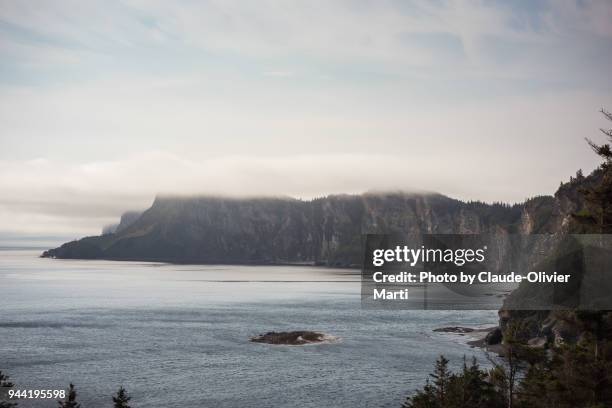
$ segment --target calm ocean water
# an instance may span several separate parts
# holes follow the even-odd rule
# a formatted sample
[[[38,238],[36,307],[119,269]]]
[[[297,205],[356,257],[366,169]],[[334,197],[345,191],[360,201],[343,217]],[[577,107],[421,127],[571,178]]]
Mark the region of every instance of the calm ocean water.
[[[486,366],[484,352],[468,347],[458,336],[431,332],[434,328],[452,325],[496,325],[496,311],[381,311],[361,309],[359,277],[350,271],[311,267],[215,266],[173,265],[151,263],[39,259],[40,251],[0,249],[0,368],[11,376],[18,389],[60,389],[74,382],[83,408],[112,407],[111,396],[122,384],[133,397],[131,406],[137,407],[399,407],[407,394],[423,383],[437,356],[443,353],[458,368],[464,356],[475,356]],[[249,337],[263,332],[299,329],[321,331],[340,338],[336,343],[305,346],[273,346],[248,342]],[[49,400],[29,401],[22,400],[19,407],[56,407],[57,403]]]

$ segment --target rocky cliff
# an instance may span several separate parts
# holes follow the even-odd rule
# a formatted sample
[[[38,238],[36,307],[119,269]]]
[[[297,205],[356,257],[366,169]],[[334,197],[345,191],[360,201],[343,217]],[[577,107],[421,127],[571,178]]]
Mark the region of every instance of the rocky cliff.
[[[126,226],[106,235],[84,238],[45,252],[44,257],[96,259],[149,260],[176,262],[215,263],[305,263],[346,266],[360,264],[362,235],[369,233],[454,233],[519,232],[525,229],[534,230],[541,227],[531,222],[527,205],[506,206],[501,204],[467,203],[436,194],[387,193],[383,194],[337,195],[305,201],[288,198],[256,198],[240,199],[213,197],[158,197],[150,208]],[[536,206],[535,202],[550,201],[550,198],[534,199],[530,206]]]
[[[81,239],[44,252],[44,257],[95,259],[142,260],[194,263],[259,263],[264,264],[301,263],[346,266],[360,264],[362,256],[362,235],[370,233],[426,233],[559,234],[568,230],[573,214],[583,207],[578,191],[579,185],[593,181],[594,175],[562,185],[554,197],[542,195],[513,206],[460,201],[438,194],[383,193],[356,195],[333,195],[306,201],[289,198],[234,198],[212,197],[157,197],[151,207],[140,214],[124,216],[120,225],[113,233]]]
[[[503,332],[512,325],[518,339],[536,347],[544,347],[566,343],[574,343],[593,335],[594,327],[600,332],[597,336],[601,338],[609,338],[612,334],[612,314],[609,310],[612,280],[608,274],[612,237],[587,235],[600,232],[579,221],[581,214],[588,213],[583,191],[602,182],[605,170],[599,168],[587,177],[578,176],[561,185],[554,197],[543,197],[534,202],[530,201],[526,202],[521,223],[524,233],[531,233],[535,231],[548,234],[553,242],[549,244],[545,259],[535,265],[535,270],[549,270],[566,268],[561,272],[571,274],[573,283],[556,289],[550,285],[530,285],[523,283],[505,299],[503,307],[499,312],[500,326]],[[558,310],[518,310],[517,305],[523,305],[533,299],[551,297],[550,290],[573,291],[569,294],[560,293],[568,304]],[[595,266],[586,266],[595,262]]]
[[[107,225],[103,228],[102,235],[106,235],[120,232],[128,227],[136,221],[142,215],[142,211],[130,211],[123,213],[118,224]]]

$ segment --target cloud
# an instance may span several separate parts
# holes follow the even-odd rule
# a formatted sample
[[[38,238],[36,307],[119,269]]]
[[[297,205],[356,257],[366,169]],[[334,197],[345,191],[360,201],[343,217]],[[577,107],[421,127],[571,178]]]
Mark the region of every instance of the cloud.
[[[586,69],[588,64],[570,58],[580,54],[595,55],[596,48],[588,44],[611,40],[612,33],[608,23],[612,14],[612,4],[606,1],[539,1],[520,3],[477,1],[436,1],[418,0],[408,2],[378,1],[373,2],[328,1],[323,5],[310,2],[244,1],[173,2],[132,0],[123,3],[63,1],[51,3],[3,2],[0,8],[0,29],[3,33],[0,52],[11,55],[16,64],[43,57],[50,66],[66,60],[79,60],[86,66],[102,63],[105,67],[121,69],[130,64],[172,65],[172,60],[183,51],[178,66],[190,58],[211,63],[210,59],[225,58],[241,65],[283,61],[303,65],[348,65],[356,63],[374,65],[381,71],[402,74],[409,67],[426,71],[432,69],[447,75],[481,75],[561,79],[567,75],[567,71],[553,63],[562,61]],[[490,39],[521,48],[511,59],[500,61],[498,51],[489,45]],[[464,59],[456,60],[456,53],[460,51]],[[141,69],[153,69],[151,65],[140,65]],[[550,69],[544,73],[540,71],[543,65]]]
[[[264,71],[263,75],[272,77],[287,78],[293,77],[295,74],[291,71],[276,70],[274,71]]]
[[[233,196],[288,195],[305,198],[340,192],[361,192],[368,186],[377,186],[382,189],[412,186],[416,177],[407,177],[402,161],[395,157],[360,155],[303,156],[275,158],[225,157],[196,162],[160,152],[147,152],[118,161],[95,162],[78,165],[71,165],[45,160],[22,162],[0,162],[0,189],[3,193],[0,199],[0,223],[5,231],[32,233],[63,233],[80,232],[86,234],[96,233],[103,225],[116,221],[119,215],[126,210],[147,208],[156,194],[213,194]]]
[[[518,201],[535,194],[549,193],[580,166],[587,171],[595,165],[581,138],[592,135],[601,124],[597,111],[610,95],[609,67],[612,63],[611,3],[606,1],[556,1],[522,2],[490,1],[333,1],[325,2],[163,1],[85,2],[76,1],[0,3],[0,230],[33,233],[95,233],[126,210],[146,208],[157,193],[249,195],[280,194],[306,198],[329,193],[355,193],[373,189],[427,189],[466,199]]]
[[[93,161],[73,164],[50,159],[0,160],[0,224],[4,232],[35,234],[97,234],[103,226],[115,222],[124,211],[146,209],[158,194],[248,196],[289,196],[306,199],[329,194],[375,191],[437,191],[461,199],[481,199],[489,201],[519,201],[533,195],[552,192],[568,168],[575,169],[567,160],[573,160],[574,147],[570,145],[565,153],[557,151],[545,140],[532,139],[531,144],[515,143],[511,135],[499,127],[496,139],[478,141],[476,151],[465,147],[466,140],[458,140],[456,146],[442,145],[436,140],[430,141],[437,147],[424,150],[422,145],[389,145],[377,152],[363,153],[344,153],[336,152],[266,156],[262,155],[235,155],[193,159],[161,151],[144,151],[116,160]],[[540,153],[539,142],[559,159],[548,163]],[[490,124],[480,124],[495,132],[499,118],[492,117]],[[576,139],[573,144],[584,147],[582,141]]]

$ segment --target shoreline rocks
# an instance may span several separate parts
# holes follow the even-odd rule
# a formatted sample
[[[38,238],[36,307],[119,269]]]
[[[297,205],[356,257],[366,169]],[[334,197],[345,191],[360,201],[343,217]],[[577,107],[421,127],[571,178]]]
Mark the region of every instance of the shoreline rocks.
[[[503,334],[501,328],[497,327],[492,330],[488,332],[484,339],[486,344],[489,345],[494,345],[501,344],[501,343],[503,339]]]
[[[456,326],[452,326],[450,327],[445,327],[434,329],[433,332],[438,332],[455,334],[461,336],[468,336],[472,339],[465,343],[471,347],[483,348],[488,351],[501,355],[503,351],[501,346],[502,334],[500,327],[476,328]]]

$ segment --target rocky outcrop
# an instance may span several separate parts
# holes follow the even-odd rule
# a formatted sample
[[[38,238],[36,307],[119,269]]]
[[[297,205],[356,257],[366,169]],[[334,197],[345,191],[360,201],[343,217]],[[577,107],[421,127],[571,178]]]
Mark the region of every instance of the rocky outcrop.
[[[102,235],[106,235],[115,233],[119,233],[127,228],[139,219],[142,214],[142,211],[128,211],[123,214],[120,218],[120,223],[116,224],[105,226],[102,232]]]
[[[582,191],[601,182],[604,173],[600,168],[587,177],[578,176],[567,183],[563,183],[553,197],[540,197],[526,201],[521,222],[521,232],[527,234],[539,233],[546,234],[541,247],[535,247],[534,252],[546,253],[546,259],[534,259],[535,270],[554,270],[572,275],[573,284],[556,287],[552,285],[530,285],[523,283],[506,298],[503,306],[499,313],[500,328],[504,333],[511,325],[517,339],[533,347],[545,347],[580,341],[588,332],[593,330],[593,319],[592,314],[597,316],[599,330],[610,331],[608,335],[612,335],[612,313],[603,311],[609,309],[609,294],[612,290],[612,281],[606,276],[600,276],[595,272],[603,268],[585,266],[590,262],[597,262],[598,257],[605,264],[610,258],[610,239],[598,238],[604,242],[596,243],[586,236],[566,234],[593,233],[576,221],[574,216],[586,210]],[[524,310],[526,304],[551,297],[551,289],[556,297],[565,300],[559,310]]]
[[[455,326],[450,326],[452,327],[447,327],[439,328],[432,330],[435,332],[454,333],[459,334],[472,333],[477,329],[467,327]]]
[[[486,345],[494,345],[502,343],[503,335],[501,330],[498,326],[487,333],[484,340]]]
[[[327,340],[327,336],[321,333],[310,331],[293,331],[291,332],[270,332],[252,337],[250,340],[251,342],[262,343],[277,345],[301,345],[321,343]]]

